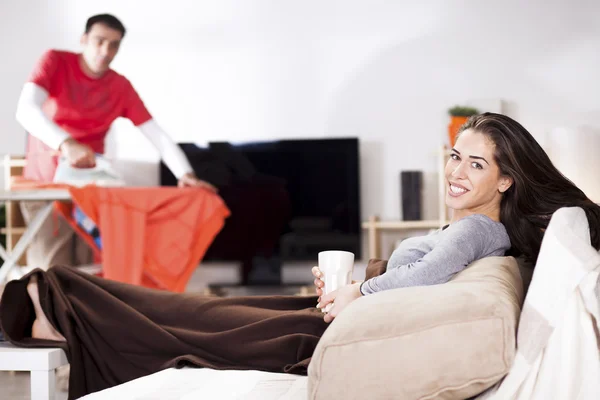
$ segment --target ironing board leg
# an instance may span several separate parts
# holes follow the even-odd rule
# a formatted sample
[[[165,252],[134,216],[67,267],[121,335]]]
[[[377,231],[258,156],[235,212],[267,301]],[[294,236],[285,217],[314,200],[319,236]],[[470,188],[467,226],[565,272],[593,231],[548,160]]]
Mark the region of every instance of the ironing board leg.
[[[54,206],[53,202],[50,202],[42,208],[39,211],[28,225],[25,231],[15,246],[12,252],[9,255],[1,244],[0,247],[0,256],[5,260],[0,269],[0,284],[4,283],[7,279],[11,270],[15,265],[25,251],[41,228],[46,219],[51,215]]]

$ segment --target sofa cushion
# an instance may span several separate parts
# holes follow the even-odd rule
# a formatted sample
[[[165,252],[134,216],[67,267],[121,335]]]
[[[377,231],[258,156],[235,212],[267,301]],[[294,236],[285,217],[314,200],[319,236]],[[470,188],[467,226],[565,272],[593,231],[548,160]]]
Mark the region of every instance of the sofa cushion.
[[[360,298],[348,306],[334,321],[321,338],[308,369],[310,399],[464,399],[480,393],[501,379],[508,371],[514,358],[516,330],[523,298],[523,286],[516,260],[511,257],[489,257],[474,262],[446,284],[389,290]]]

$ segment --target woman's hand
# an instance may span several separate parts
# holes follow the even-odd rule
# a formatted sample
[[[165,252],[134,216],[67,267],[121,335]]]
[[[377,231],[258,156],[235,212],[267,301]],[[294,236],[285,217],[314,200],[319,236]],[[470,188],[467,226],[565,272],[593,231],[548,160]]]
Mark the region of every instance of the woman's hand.
[[[324,319],[325,323],[330,323],[333,319],[339,315],[346,306],[356,299],[362,296],[360,289],[360,283],[354,283],[342,287],[332,292],[325,295],[321,295],[317,308],[324,309],[328,304],[333,303],[333,306],[329,312],[325,314]]]
[[[316,293],[319,297],[318,302],[319,300],[320,303],[321,299],[322,294],[323,296],[325,283],[324,279],[324,275],[317,266],[314,266],[311,271],[314,277],[315,277],[314,282]],[[352,284],[359,283],[359,284],[363,282],[362,280],[358,281],[353,279]]]
[[[323,275],[319,268],[316,266],[314,266],[311,271],[313,275],[314,276],[315,276],[314,284],[316,288],[316,292],[319,297],[319,301],[321,300],[320,296],[322,296],[323,292],[324,284]]]

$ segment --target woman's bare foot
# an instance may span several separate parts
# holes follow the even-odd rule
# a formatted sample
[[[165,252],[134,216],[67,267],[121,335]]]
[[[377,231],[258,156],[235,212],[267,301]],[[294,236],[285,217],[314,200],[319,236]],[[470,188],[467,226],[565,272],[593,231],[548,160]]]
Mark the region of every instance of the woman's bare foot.
[[[37,338],[58,341],[67,341],[52,325],[45,315],[41,307],[41,304],[39,300],[39,296],[37,280],[37,276],[32,276],[27,286],[28,293],[33,303],[36,316],[36,318],[32,326],[32,338]]]

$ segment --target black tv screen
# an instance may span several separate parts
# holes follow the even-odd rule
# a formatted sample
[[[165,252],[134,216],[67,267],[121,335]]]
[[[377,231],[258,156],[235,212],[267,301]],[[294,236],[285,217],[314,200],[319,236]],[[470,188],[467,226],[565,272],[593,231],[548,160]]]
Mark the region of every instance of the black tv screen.
[[[226,221],[225,225],[205,255],[205,260],[239,260],[244,262],[257,257],[277,257],[282,261],[316,261],[318,252],[325,250],[344,250],[353,252],[357,259],[361,259],[361,234],[359,168],[359,143],[357,138],[313,139],[264,141],[235,144],[224,142],[209,143],[208,148],[189,143],[180,144],[198,177],[215,185],[232,214]],[[165,165],[161,164],[161,185],[176,185],[176,179]]]

